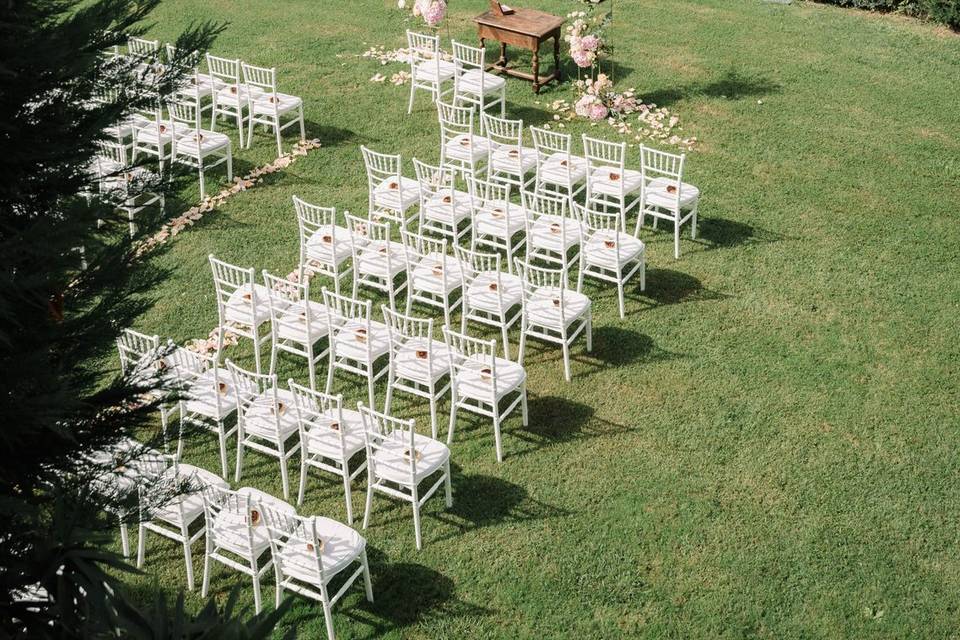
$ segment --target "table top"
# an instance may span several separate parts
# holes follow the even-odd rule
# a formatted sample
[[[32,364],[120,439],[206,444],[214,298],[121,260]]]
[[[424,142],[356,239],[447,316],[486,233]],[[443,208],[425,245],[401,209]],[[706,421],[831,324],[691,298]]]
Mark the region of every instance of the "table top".
[[[565,21],[565,19],[542,11],[532,9],[516,8],[514,14],[503,16],[498,16],[489,11],[476,17],[474,21],[479,24],[495,28],[531,36],[542,37],[547,35],[559,28]]]

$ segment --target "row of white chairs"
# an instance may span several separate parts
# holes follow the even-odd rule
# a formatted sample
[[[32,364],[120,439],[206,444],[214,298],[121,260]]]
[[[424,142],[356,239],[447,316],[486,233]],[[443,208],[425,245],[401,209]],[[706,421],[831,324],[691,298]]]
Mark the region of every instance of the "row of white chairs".
[[[647,215],[652,217],[655,229],[660,218],[674,224],[675,258],[679,258],[680,227],[689,221],[691,225],[691,237],[695,238],[700,195],[699,189],[683,180],[685,154],[676,154],[641,145],[639,169],[627,168],[627,144],[582,136],[583,155],[574,154],[572,135],[533,126],[529,127],[533,147],[524,145],[524,121],[481,114],[482,133],[476,134],[473,109],[438,102],[441,137],[439,166],[469,177],[484,177],[490,182],[531,190],[535,193],[567,198],[572,206],[583,193],[583,203],[591,209],[619,213],[622,230],[626,230],[627,216],[637,211],[634,235],[638,236]],[[418,179],[403,177],[400,155],[380,153],[364,148],[364,158],[367,171],[369,210],[397,221],[404,220],[406,211],[418,203]]]

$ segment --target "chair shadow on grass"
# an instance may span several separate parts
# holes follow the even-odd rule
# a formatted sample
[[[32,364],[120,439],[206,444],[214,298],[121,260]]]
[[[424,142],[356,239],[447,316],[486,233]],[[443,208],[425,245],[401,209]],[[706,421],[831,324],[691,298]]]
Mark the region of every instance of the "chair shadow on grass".
[[[748,76],[734,69],[730,69],[718,78],[707,82],[699,81],[643,92],[642,96],[645,103],[653,103],[660,107],[666,106],[677,101],[700,96],[730,100],[736,100],[761,96],[779,92],[782,87],[774,81],[761,76]]]
[[[529,425],[508,430],[507,437],[521,440],[528,446],[518,451],[509,452],[510,457],[527,455],[560,443],[596,438],[611,434],[629,432],[632,428],[596,416],[594,408],[579,402],[556,396],[535,396],[531,394],[529,398]]]
[[[778,232],[753,225],[723,218],[709,217],[698,221],[697,238],[691,241],[703,246],[705,250],[711,250],[751,245],[756,245],[773,243],[791,239],[787,236]]]
[[[647,270],[646,279],[646,289],[641,292],[639,282],[633,282],[627,292],[629,298],[643,301],[650,307],[658,307],[690,302],[716,301],[727,299],[728,295],[705,288],[699,279],[686,273],[670,269],[652,268]]]
[[[346,603],[334,609],[334,616],[344,615],[362,627],[365,633],[357,637],[370,638],[379,638],[391,632],[416,624],[428,617],[442,617],[446,619],[461,617],[484,617],[494,615],[497,611],[458,599],[453,580],[433,569],[417,563],[405,562],[392,563],[383,552],[368,545],[367,551],[375,602],[368,602],[361,594],[360,587],[353,587],[357,594],[355,605]],[[291,623],[301,624],[318,616],[318,609],[309,603],[297,617],[292,618]],[[340,584],[335,580],[332,588],[335,592]]]

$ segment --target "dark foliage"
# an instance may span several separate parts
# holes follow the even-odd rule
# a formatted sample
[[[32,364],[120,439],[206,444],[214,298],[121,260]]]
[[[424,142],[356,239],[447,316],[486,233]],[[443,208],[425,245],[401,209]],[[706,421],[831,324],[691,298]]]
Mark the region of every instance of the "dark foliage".
[[[163,274],[137,253],[137,240],[158,228],[160,213],[138,213],[139,237],[131,239],[110,198],[99,196],[88,170],[105,128],[136,110],[148,109],[170,96],[192,64],[191,53],[164,62],[164,72],[157,75],[159,60],[103,55],[139,33],[158,0],[0,0],[0,460],[0,637],[123,637],[174,638],[263,637],[275,625],[278,613],[240,621],[231,602],[222,611],[211,605],[197,616],[187,615],[181,599],[169,612],[162,598],[143,612],[126,600],[120,576],[129,569],[120,558],[104,550],[108,532],[116,528],[116,518],[106,519],[104,509],[121,510],[129,496],[98,494],[90,480],[104,472],[87,457],[145,429],[155,407],[141,400],[145,391],[161,383],[155,379],[137,383],[119,376],[112,353],[114,337],[150,304],[149,292]],[[178,51],[205,51],[221,27],[206,23],[193,26],[177,40]],[[78,248],[83,247],[87,266],[82,269]],[[173,177],[157,189],[171,189]]]

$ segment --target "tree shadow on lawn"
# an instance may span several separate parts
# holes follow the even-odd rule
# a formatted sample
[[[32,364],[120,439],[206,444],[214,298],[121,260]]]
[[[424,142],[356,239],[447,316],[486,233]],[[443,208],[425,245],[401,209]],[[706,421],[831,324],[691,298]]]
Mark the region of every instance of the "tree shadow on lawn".
[[[730,100],[736,100],[761,96],[781,91],[781,85],[767,78],[758,76],[747,76],[736,70],[731,69],[715,80],[707,82],[701,81],[678,85],[672,87],[643,92],[642,97],[645,103],[655,103],[659,108],[684,99],[700,96]]]

